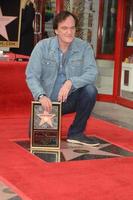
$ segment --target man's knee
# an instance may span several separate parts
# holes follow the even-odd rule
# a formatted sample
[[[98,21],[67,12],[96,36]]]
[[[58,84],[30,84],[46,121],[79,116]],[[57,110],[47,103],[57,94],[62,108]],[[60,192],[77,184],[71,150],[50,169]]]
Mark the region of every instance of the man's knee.
[[[96,98],[97,92],[98,94],[97,88],[93,85],[88,85],[84,87],[83,86],[81,94],[85,97],[88,98],[86,97],[91,98]]]

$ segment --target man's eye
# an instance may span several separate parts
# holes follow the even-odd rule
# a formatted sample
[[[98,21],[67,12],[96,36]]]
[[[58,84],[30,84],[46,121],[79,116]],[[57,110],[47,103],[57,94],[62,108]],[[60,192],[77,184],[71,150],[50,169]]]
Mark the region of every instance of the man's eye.
[[[62,30],[67,30],[67,27],[62,27]]]
[[[74,30],[75,29],[75,25],[74,27],[69,27],[71,28],[65,27],[60,28],[63,30]]]

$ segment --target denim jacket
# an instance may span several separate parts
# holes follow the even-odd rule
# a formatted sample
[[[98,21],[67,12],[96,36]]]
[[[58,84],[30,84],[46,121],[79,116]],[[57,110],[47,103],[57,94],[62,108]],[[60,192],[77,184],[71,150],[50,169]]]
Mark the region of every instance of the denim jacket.
[[[46,96],[50,97],[57,77],[59,67],[58,52],[57,50],[58,46],[58,40],[57,36],[49,38],[45,39],[44,39],[38,42],[36,46],[34,48],[28,63],[26,70],[26,79],[28,86],[31,91],[34,98],[37,99],[40,94],[46,94]],[[96,61],[95,60],[92,48],[91,47],[87,42],[82,40],[78,38],[75,38],[72,43],[71,46],[69,54],[69,58],[65,66],[66,78],[72,81],[73,86],[76,90],[77,89],[89,84],[95,84],[97,73]]]

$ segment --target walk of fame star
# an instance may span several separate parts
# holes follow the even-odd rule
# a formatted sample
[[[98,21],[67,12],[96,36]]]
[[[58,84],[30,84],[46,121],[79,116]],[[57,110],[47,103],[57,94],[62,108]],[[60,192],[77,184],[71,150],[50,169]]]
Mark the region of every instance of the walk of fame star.
[[[8,40],[8,37],[6,29],[6,25],[7,25],[17,18],[18,17],[8,16],[4,16],[2,15],[2,11],[0,7],[0,35],[1,35],[6,39]]]
[[[45,123],[51,126],[52,127],[53,127],[52,120],[54,116],[55,118],[55,114],[51,114],[46,111],[45,111],[41,114],[37,114],[37,116],[41,119],[39,125],[40,126],[44,125]]]
[[[62,142],[62,145],[66,147],[65,148],[61,148],[61,152],[62,152],[64,157],[67,161],[75,159],[81,156],[87,155],[89,160],[89,155],[94,155],[94,157],[98,156],[102,156],[105,157],[103,156],[114,157],[120,157],[120,155],[116,153],[110,152],[105,151],[104,148],[110,146],[110,144],[109,143],[101,144],[99,145],[101,146],[95,147],[89,147],[84,145],[74,144],[69,143],[67,144],[66,142]]]

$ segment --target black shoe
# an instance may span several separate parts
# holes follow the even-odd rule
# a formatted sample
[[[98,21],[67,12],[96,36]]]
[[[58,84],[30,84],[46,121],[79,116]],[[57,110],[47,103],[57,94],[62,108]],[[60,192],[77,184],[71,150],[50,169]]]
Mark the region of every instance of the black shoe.
[[[79,136],[72,136],[67,139],[67,142],[74,143],[74,144],[78,144],[87,145],[91,147],[95,147],[100,145],[101,144],[95,141],[95,140],[84,135],[79,135],[81,136],[77,135]]]

